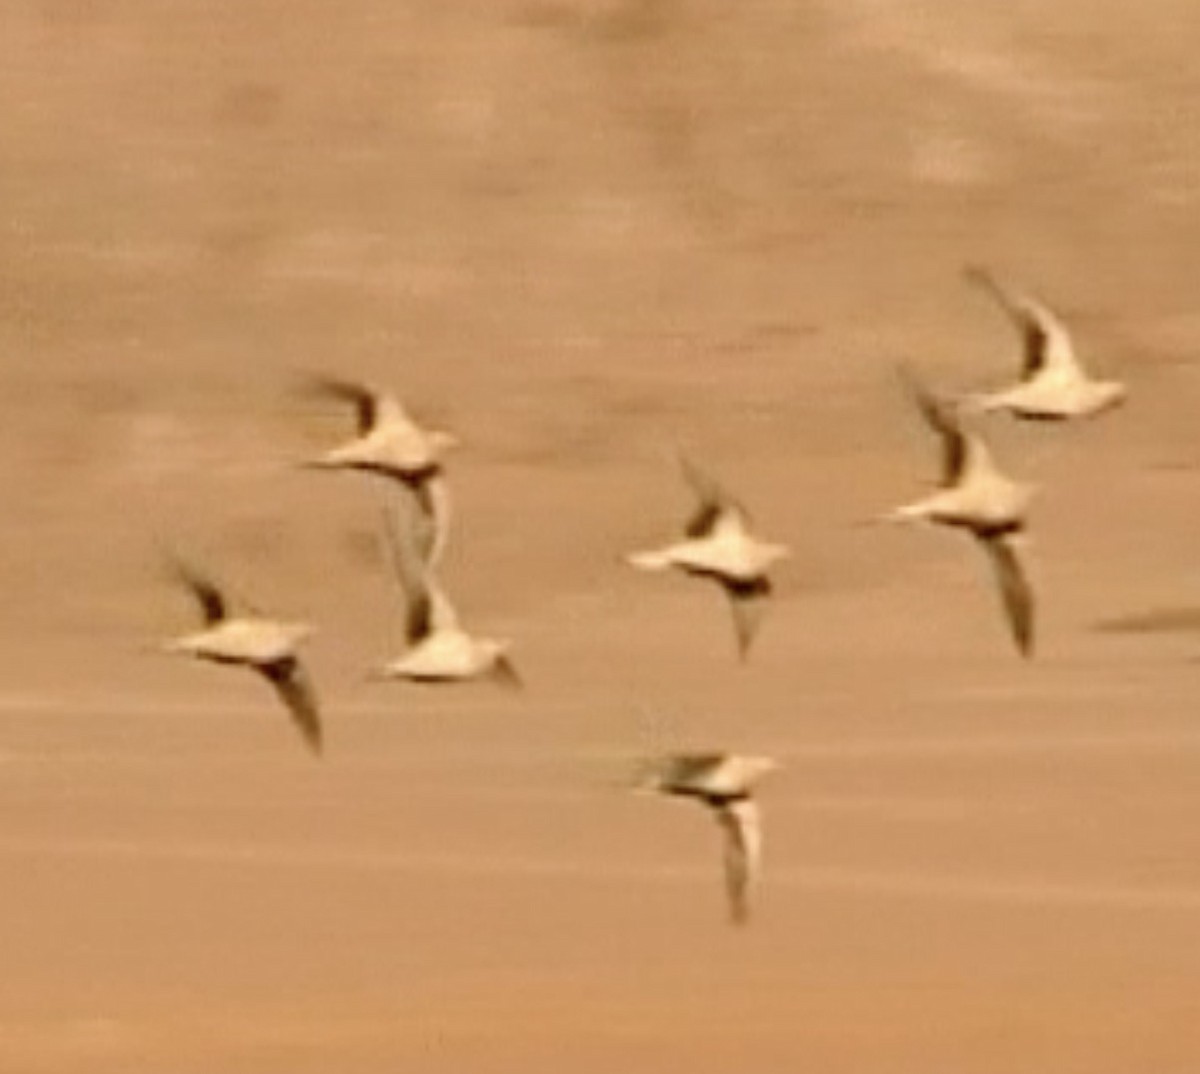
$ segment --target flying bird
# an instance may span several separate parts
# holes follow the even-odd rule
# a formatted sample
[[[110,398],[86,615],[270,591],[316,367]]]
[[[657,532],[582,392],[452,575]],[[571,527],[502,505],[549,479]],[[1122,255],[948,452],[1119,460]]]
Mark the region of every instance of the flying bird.
[[[385,477],[399,483],[413,494],[420,511],[421,526],[419,545],[426,561],[435,565],[440,559],[448,534],[450,505],[443,465],[444,455],[459,442],[448,432],[425,429],[417,423],[395,395],[342,379],[318,376],[308,379],[309,391],[353,405],[357,421],[357,435],[305,464],[308,468],[358,471]]]
[[[385,538],[391,565],[404,597],[406,607],[405,630],[407,649],[401,656],[389,662],[375,674],[382,679],[402,679],[425,683],[447,683],[489,677],[504,685],[519,687],[522,681],[509,655],[511,644],[508,640],[479,637],[465,631],[454,608],[434,576],[433,568],[420,554],[417,534],[399,529],[396,513],[384,511]]]
[[[1022,336],[1023,356],[1019,382],[1005,389],[977,394],[967,399],[968,406],[979,411],[1006,410],[1019,418],[1055,421],[1092,416],[1121,404],[1128,397],[1125,385],[1119,382],[1092,379],[1079,360],[1070,333],[1060,318],[1037,298],[1019,292],[1001,281],[988,269],[974,265],[964,268],[965,278],[991,296],[1012,321]]]
[[[726,889],[731,919],[734,923],[745,924],[749,918],[751,888],[756,884],[761,864],[762,836],[760,811],[751,794],[760,776],[780,767],[772,758],[723,753],[676,753],[653,759],[643,764],[636,780],[636,788],[676,797],[689,798],[700,802],[711,810],[723,833],[724,843],[723,863]]]
[[[690,575],[715,581],[721,586],[730,602],[739,654],[745,660],[756,633],[762,608],[773,590],[768,571],[775,562],[791,554],[786,546],[758,540],[751,532],[748,512],[709,475],[681,453],[679,460],[684,478],[695,495],[697,505],[684,527],[684,540],[653,550],[636,552],[627,556],[627,562],[638,569],[648,571],[678,570]]]
[[[884,515],[886,521],[924,521],[964,530],[976,539],[991,563],[1014,642],[1022,655],[1032,656],[1034,640],[1034,596],[1018,552],[1018,539],[1025,529],[1027,512],[1033,493],[1032,486],[1007,478],[998,468],[988,448],[977,434],[965,432],[955,409],[932,394],[909,370],[900,370],[925,421],[941,440],[943,457],[940,486],[934,493]]]
[[[212,580],[186,564],[175,562],[173,566],[176,579],[192,593],[198,604],[205,624],[203,629],[172,639],[164,644],[165,651],[217,663],[251,668],[268,680],[286,706],[295,725],[312,751],[319,754],[324,746],[321,720],[311,680],[296,651],[301,642],[313,632],[309,625],[266,618],[254,612],[239,615],[231,614],[227,597]]]

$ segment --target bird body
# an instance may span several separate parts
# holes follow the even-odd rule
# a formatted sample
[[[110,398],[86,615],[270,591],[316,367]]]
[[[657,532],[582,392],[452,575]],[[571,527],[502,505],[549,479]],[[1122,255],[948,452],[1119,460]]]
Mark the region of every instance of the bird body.
[[[997,472],[988,474],[980,473],[954,487],[940,489],[928,496],[896,509],[891,515],[896,521],[923,520],[967,530],[981,536],[1017,531],[1023,528],[1027,512],[1034,493],[1033,487],[1025,483],[1012,480]]]
[[[777,561],[790,555],[785,546],[760,541],[750,534],[741,515],[729,512],[720,518],[707,535],[688,539],[654,550],[630,554],[629,562],[640,569],[657,570],[676,568],[695,575],[709,578],[735,586],[747,586],[766,579],[767,570]]]
[[[502,665],[508,662],[507,652],[510,643],[505,640],[476,638],[459,629],[434,631],[421,639],[403,655],[387,663],[381,670],[381,677],[405,679],[420,682],[450,682],[479,678],[489,674],[505,675]]]
[[[205,629],[181,636],[166,643],[168,651],[226,664],[247,664],[253,666],[265,666],[292,656],[298,644],[312,633],[312,628],[306,623],[286,623],[260,617],[239,617],[225,619]]]
[[[1006,389],[977,395],[970,400],[969,405],[980,412],[1007,411],[1018,417],[1033,420],[1059,421],[1094,416],[1123,402],[1127,394],[1125,387],[1117,382],[1086,380],[1068,376],[1044,376]]]

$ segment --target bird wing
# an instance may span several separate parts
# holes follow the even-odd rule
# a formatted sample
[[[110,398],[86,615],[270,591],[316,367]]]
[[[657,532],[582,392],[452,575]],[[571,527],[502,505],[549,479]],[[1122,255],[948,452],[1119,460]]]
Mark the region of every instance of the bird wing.
[[[1002,282],[989,269],[971,264],[964,269],[965,277],[991,295],[1020,331],[1023,342],[1022,381],[1028,381],[1048,367],[1070,367],[1073,372],[1078,372],[1078,366],[1069,332],[1059,317],[1042,302],[1030,295],[1021,293]]]
[[[697,506],[685,525],[685,536],[694,539],[702,538],[711,534],[723,516],[732,515],[744,522],[747,516],[744,508],[726,492],[718,482],[680,450],[677,457],[685,480],[696,496]]]
[[[176,577],[185,587],[189,589],[199,604],[206,625],[213,625],[225,619],[228,613],[227,600],[215,582],[192,566],[178,559],[174,559],[172,565]]]
[[[899,369],[900,376],[925,421],[942,441],[942,470],[941,483],[945,486],[952,486],[960,480],[968,464],[973,438],[967,437],[953,408],[933,393],[910,367],[902,365]]]
[[[457,629],[459,624],[455,610],[435,579],[430,566],[421,556],[418,526],[415,522],[403,528],[399,524],[398,512],[393,505],[385,503],[383,512],[385,541],[394,575],[398,581],[406,602],[406,639],[410,645],[416,644],[434,631]]]
[[[288,709],[294,723],[313,752],[320,755],[323,745],[323,734],[318,707],[312,682],[303,664],[293,656],[265,666],[262,671]]]
[[[451,514],[451,501],[447,481],[439,469],[420,482],[413,490],[419,514],[414,523],[419,551],[427,566],[432,570],[440,561],[447,543]]]
[[[980,538],[991,561],[1012,635],[1021,654],[1025,656],[1033,655],[1035,598],[1011,536],[1001,536]]]
[[[444,591],[431,573],[426,570],[425,579],[425,585],[429,603],[429,620],[434,631],[448,631],[460,629],[460,622],[457,613]]]
[[[374,427],[378,418],[380,399],[379,395],[368,387],[359,383],[334,377],[324,376],[315,376],[309,379],[309,389],[318,394],[349,403],[355,407],[358,433],[364,434]]]
[[[724,834],[724,871],[731,916],[734,923],[743,924],[749,919],[749,892],[759,872],[762,840],[760,813],[756,804],[750,797],[722,801],[714,806],[717,820]]]
[[[942,442],[942,471],[939,484],[944,488],[953,487],[978,472],[996,472],[996,465],[988,447],[978,435],[964,430],[958,413],[953,404],[940,398],[925,386],[919,377],[908,367],[900,366],[901,376],[926,422],[938,435]]]
[[[503,654],[497,657],[492,670],[492,677],[503,686],[518,690],[524,688],[524,681],[512,660],[507,655]]]
[[[768,580],[764,578],[751,585],[726,585],[726,590],[730,603],[740,659],[746,660],[749,650],[761,624],[767,601],[772,591]]]

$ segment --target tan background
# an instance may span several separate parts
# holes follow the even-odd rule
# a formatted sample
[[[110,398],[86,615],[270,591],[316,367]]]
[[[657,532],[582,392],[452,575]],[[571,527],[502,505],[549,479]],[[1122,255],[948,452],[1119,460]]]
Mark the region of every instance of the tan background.
[[[0,561],[0,1070],[205,1073],[778,1070],[936,1074],[1194,1072],[1200,1064],[1200,717],[1194,627],[1199,621],[1196,278],[1200,277],[1200,13],[1187,1],[744,0],[12,0],[0,8],[0,478],[7,521]],[[989,426],[1009,469],[1040,483],[1031,567],[1042,594],[1041,655],[1028,667],[1011,654],[981,557],[955,536],[858,525],[924,487],[934,448],[896,389],[890,366],[905,356],[954,388],[1003,380],[1017,353],[1007,325],[957,274],[978,259],[1035,286],[1070,318],[1092,363],[1131,382],[1129,407],[1078,429]],[[398,645],[393,593],[378,563],[370,482],[299,473],[292,464],[347,432],[348,416],[293,394],[306,369],[388,383],[466,442],[453,461],[458,517],[445,578],[470,625],[514,638],[528,692],[369,685],[363,674]],[[260,683],[147,651],[194,615],[158,570],[162,541],[192,551],[261,605],[320,623],[310,654],[326,705],[330,753],[314,765]],[[718,594],[678,579],[643,579],[619,565],[622,552],[669,535],[687,505],[668,453],[677,440],[711,464],[795,552],[750,665],[738,667]],[[618,793],[629,756],[679,744],[770,751],[787,764],[764,788],[769,859],[756,922],[740,933],[723,923],[715,828],[697,809]]]

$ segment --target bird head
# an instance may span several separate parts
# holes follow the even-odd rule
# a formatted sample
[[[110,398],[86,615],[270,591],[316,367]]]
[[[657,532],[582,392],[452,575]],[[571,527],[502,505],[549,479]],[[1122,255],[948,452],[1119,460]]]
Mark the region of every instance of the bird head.
[[[1097,413],[1113,409],[1124,404],[1128,398],[1128,388],[1120,382],[1107,381],[1096,384],[1098,404]]]
[[[780,762],[771,757],[761,756],[746,756],[738,759],[746,785],[751,785],[763,776],[777,770],[781,767]]]
[[[455,434],[442,430],[433,430],[428,433],[429,443],[433,453],[439,456],[460,446],[461,441]]]

